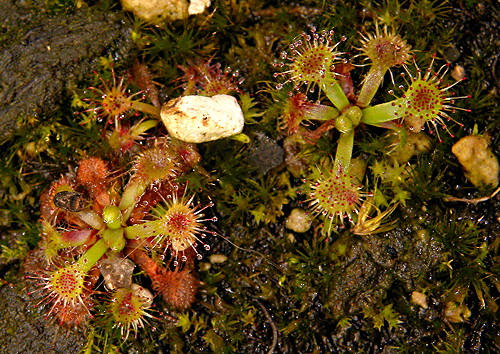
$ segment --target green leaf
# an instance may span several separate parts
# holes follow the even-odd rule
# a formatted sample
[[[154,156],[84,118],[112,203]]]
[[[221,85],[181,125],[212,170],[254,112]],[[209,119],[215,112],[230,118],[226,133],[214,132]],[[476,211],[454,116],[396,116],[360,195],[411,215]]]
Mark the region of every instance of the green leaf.
[[[240,95],[241,108],[244,115],[246,125],[247,124],[256,124],[260,122],[260,121],[255,118],[259,118],[263,116],[264,112],[258,112],[255,108],[255,107],[257,103],[252,99],[248,93],[245,93]]]
[[[224,339],[220,336],[212,329],[211,329],[207,331],[207,332],[203,337],[203,338],[208,345],[209,343],[209,345],[211,349],[214,353],[219,353],[223,352],[224,344]]]
[[[181,313],[178,317],[178,321],[176,325],[176,326],[181,327],[181,330],[185,333],[190,329],[191,325],[191,321],[189,317],[189,313]]]

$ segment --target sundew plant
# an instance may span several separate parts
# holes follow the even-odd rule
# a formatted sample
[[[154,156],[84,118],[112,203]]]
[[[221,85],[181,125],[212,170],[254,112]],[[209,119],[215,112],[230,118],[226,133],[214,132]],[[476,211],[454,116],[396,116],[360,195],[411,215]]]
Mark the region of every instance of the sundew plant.
[[[486,13],[498,11],[496,3],[415,0],[308,2],[302,5],[280,2],[215,0],[199,14],[187,14],[185,20],[146,20],[119,1],[76,2],[52,1],[44,5],[51,17],[79,13],[80,9],[115,13],[126,24],[134,50],[125,56],[108,52],[95,59],[95,71],[67,84],[67,101],[54,116],[32,121],[20,117],[19,130],[4,144],[0,211],[4,214],[0,278],[4,287],[24,293],[38,323],[59,328],[68,341],[82,342],[82,352],[265,352],[469,352],[500,349],[498,339],[499,253],[499,203],[497,185],[469,183],[469,172],[452,154],[452,145],[467,134],[479,137],[493,160],[498,153],[499,125],[494,68],[495,45]],[[195,144],[173,138],[161,118],[162,107],[183,96],[210,96],[233,95],[245,118],[244,132],[223,139]],[[478,38],[468,35],[464,24],[478,24]]]
[[[334,44],[334,30],[319,31],[313,26],[309,32],[303,32],[290,46],[290,50],[282,52],[276,66],[285,70],[274,74],[276,78],[285,77],[284,82],[277,84],[276,90],[284,90],[288,87],[289,104],[281,118],[280,129],[292,139],[313,142],[330,130],[338,130],[335,156],[331,163],[327,162],[312,169],[319,170],[311,175],[320,178],[310,178],[306,183],[309,204],[315,214],[325,216],[327,226],[326,233],[330,233],[334,225],[343,225],[345,217],[354,224],[353,214],[358,214],[363,194],[357,184],[358,178],[350,173],[357,126],[368,125],[393,130],[403,140],[402,136],[421,132],[425,127],[442,142],[439,129],[453,137],[446,124],[451,121],[462,127],[462,123],[457,122],[449,115],[459,109],[470,113],[470,109],[455,107],[454,103],[458,99],[470,98],[471,96],[456,96],[452,89],[458,82],[445,83],[449,63],[434,69],[435,55],[430,56],[428,66],[422,71],[415,62],[410,45],[399,35],[384,27],[382,31],[377,25],[374,32],[361,36],[358,56],[368,62],[369,69],[361,84],[358,94],[353,93],[354,85],[350,72],[355,69],[339,48],[345,37]],[[398,86],[399,94],[392,89],[387,92],[394,97],[387,102],[371,105],[386,73],[395,68],[405,69],[401,75],[405,80],[405,84]],[[320,121],[321,125],[313,131],[302,122]],[[310,100],[307,96],[315,96],[315,101]]]

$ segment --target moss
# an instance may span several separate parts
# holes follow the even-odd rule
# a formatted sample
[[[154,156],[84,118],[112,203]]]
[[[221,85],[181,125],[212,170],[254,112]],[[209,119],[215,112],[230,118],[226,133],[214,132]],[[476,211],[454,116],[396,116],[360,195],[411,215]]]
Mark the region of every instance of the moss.
[[[337,2],[307,1],[298,5],[285,1],[274,4],[258,0],[232,2],[221,0],[214,3],[207,14],[154,27],[122,14],[108,2],[89,3],[88,16],[122,18],[135,46],[125,52],[149,69],[149,77],[128,76],[130,64],[116,55],[92,51],[83,54],[82,75],[70,82],[59,65],[64,100],[57,100],[57,106],[45,93],[32,98],[37,107],[47,101],[52,109],[34,121],[28,114],[16,114],[20,129],[2,143],[0,181],[1,240],[0,277],[22,288],[18,269],[28,249],[36,250],[39,237],[39,195],[49,183],[75,167],[80,159],[90,156],[104,157],[127,173],[132,157],[145,142],[133,139],[129,149],[116,154],[104,132],[115,127],[92,120],[92,112],[76,115],[75,111],[87,109],[71,105],[91,96],[87,89],[111,78],[112,72],[128,81],[128,94],[143,90],[148,101],[155,86],[159,102],[181,95],[186,85],[187,69],[195,63],[219,63],[222,72],[227,68],[239,72],[238,86],[245,98],[247,124],[244,132],[252,141],[218,141],[200,145],[201,163],[180,178],[182,183],[189,179],[188,192],[196,192],[202,201],[212,200],[218,221],[207,221],[218,233],[203,240],[212,250],[200,250],[202,259],[195,264],[203,285],[192,308],[182,311],[171,311],[161,299],[137,338],[120,339],[120,330],[100,319],[92,321],[86,335],[88,349],[154,352],[158,348],[175,352],[263,352],[273,349],[284,352],[455,351],[500,350],[498,339],[499,240],[498,198],[475,204],[445,201],[444,197],[475,198],[484,196],[467,182],[450,148],[461,137],[471,133],[475,124],[492,135],[492,147],[498,146],[499,132],[497,95],[494,84],[495,43],[490,34],[496,25],[488,15],[498,10],[498,5],[475,2],[407,1]],[[443,132],[431,151],[396,164],[385,128],[361,124],[354,129],[353,156],[361,156],[369,167],[360,182],[375,193],[371,218],[399,202],[397,209],[386,220],[395,224],[394,230],[366,236],[354,235],[349,222],[325,235],[321,219],[314,220],[306,233],[294,233],[284,227],[286,217],[293,208],[306,206],[307,196],[297,192],[311,169],[334,157],[340,132],[306,116],[297,129],[293,147],[285,146],[282,115],[291,85],[276,91],[275,64],[301,32],[308,32],[308,24],[314,24],[318,30],[335,28],[334,38],[348,37],[337,49],[354,63],[362,63],[361,58],[352,58],[362,44],[358,32],[365,34],[387,24],[413,47],[420,68],[428,68],[427,52],[434,52],[464,67],[468,80],[454,87],[458,96],[473,95],[455,105],[472,110],[472,114],[460,110],[452,117],[465,125],[448,128],[455,137]],[[389,91],[410,81],[398,75],[404,70],[398,66],[385,76],[373,99],[373,105],[394,100]],[[50,1],[45,9],[50,10],[51,24],[80,13],[66,1]],[[358,92],[367,68],[359,67],[349,70],[353,92]],[[306,92],[317,113],[330,104],[329,96]],[[27,310],[22,324],[48,326],[42,316]],[[153,139],[166,133],[159,125],[136,137]],[[424,294],[428,307],[410,302],[414,291]],[[133,127],[143,116],[129,115],[119,122]],[[210,254],[227,255],[225,263],[210,262]],[[17,306],[3,285],[1,296],[12,306]],[[44,350],[43,344],[27,338],[33,348]],[[149,280],[142,274],[133,276],[147,286]],[[13,36],[18,29],[13,27],[0,36]],[[12,323],[3,322],[10,333],[16,330]],[[291,159],[300,167],[289,168]],[[105,8],[107,15],[95,15]],[[56,336],[47,328],[47,337]]]

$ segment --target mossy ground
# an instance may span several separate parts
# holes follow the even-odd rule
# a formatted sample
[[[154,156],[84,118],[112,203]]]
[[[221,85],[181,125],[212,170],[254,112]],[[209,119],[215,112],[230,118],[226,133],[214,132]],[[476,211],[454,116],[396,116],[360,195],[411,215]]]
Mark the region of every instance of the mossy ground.
[[[196,172],[189,175],[191,188],[200,190],[203,199],[210,197],[219,220],[211,226],[221,235],[205,241],[212,246],[198,265],[203,288],[194,307],[183,312],[169,312],[159,303],[155,317],[138,336],[123,343],[109,325],[95,320],[87,330],[88,349],[119,348],[124,352],[157,352],[159,348],[175,352],[344,352],[500,352],[498,312],[500,253],[500,198],[477,204],[444,202],[445,194],[468,199],[483,196],[492,191],[475,189],[466,181],[450,147],[460,137],[471,133],[475,124],[491,135],[494,152],[499,156],[500,125],[496,65],[498,38],[490,34],[498,30],[499,3],[475,1],[334,1],[278,2],[217,0],[206,15],[158,27],[147,25],[127,14],[120,14],[131,30],[135,46],[128,55],[148,65],[161,85],[160,98],[164,100],[181,95],[179,66],[208,59],[240,72],[242,91],[251,95],[255,106],[244,131],[254,142],[220,141],[199,145],[203,166],[213,177],[210,181]],[[388,182],[380,188],[384,198],[402,200],[401,206],[390,216],[398,222],[393,231],[367,236],[355,236],[347,229],[326,238],[320,236],[316,222],[308,233],[296,234],[284,228],[284,220],[292,208],[301,205],[295,189],[301,183],[284,168],[281,146],[283,138],[276,129],[280,102],[271,101],[269,93],[278,54],[310,24],[348,36],[344,48],[359,47],[358,32],[373,30],[376,17],[381,25],[390,25],[417,50],[433,53],[464,67],[468,80],[456,87],[458,95],[473,94],[473,98],[463,102],[473,113],[459,112],[453,117],[466,125],[451,127],[455,137],[442,135],[444,142],[436,145],[431,153],[411,159],[412,175],[397,185]],[[34,121],[20,118],[20,129],[2,145],[0,174],[1,278],[22,292],[24,282],[17,272],[28,249],[35,249],[38,241],[38,198],[42,190],[84,156],[103,155],[110,150],[101,133],[102,125],[79,125],[70,101],[73,93],[98,83],[91,71],[83,81],[67,83],[66,101],[57,112]],[[383,158],[382,129],[366,128],[356,133],[356,152],[372,161]],[[70,1],[48,1],[49,17],[78,13]],[[317,160],[332,153],[331,136],[325,136],[310,150]],[[120,12],[119,4],[110,1],[92,2],[90,11]],[[379,102],[390,99],[392,84],[388,79],[375,99]],[[425,295],[427,308],[410,300],[414,291]],[[126,70],[132,62],[115,60],[115,72]],[[210,255],[227,255],[224,263],[210,262]],[[361,82],[363,68],[352,71],[354,82]],[[102,68],[113,59],[112,52],[100,59]]]

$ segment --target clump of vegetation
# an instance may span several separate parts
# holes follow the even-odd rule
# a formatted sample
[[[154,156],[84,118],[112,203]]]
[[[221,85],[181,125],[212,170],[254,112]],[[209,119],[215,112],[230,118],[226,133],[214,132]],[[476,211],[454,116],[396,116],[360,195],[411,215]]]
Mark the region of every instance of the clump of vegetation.
[[[304,6],[281,4],[275,9],[262,2],[245,3],[216,1],[205,15],[192,16],[189,22],[149,25],[134,19],[131,35],[138,48],[135,62],[121,64],[108,57],[101,58],[99,72],[70,87],[74,99],[62,114],[44,122],[23,122],[28,131],[7,149],[2,171],[4,213],[15,229],[27,230],[19,242],[3,244],[2,260],[7,264],[22,258],[30,281],[37,287],[32,295],[45,313],[65,327],[89,328],[87,349],[133,348],[137,336],[145,352],[159,346],[178,353],[200,350],[254,352],[278,350],[300,352],[407,350],[468,350],[475,346],[499,348],[495,338],[498,290],[498,222],[491,188],[478,191],[466,181],[450,150],[457,138],[468,133],[474,124],[483,125],[495,141],[492,92],[485,94],[478,84],[477,68],[465,67],[467,80],[457,76],[447,51],[454,37],[451,14],[460,10],[448,2],[414,0],[361,3],[338,1],[333,6],[313,1]],[[183,95],[211,95],[230,94],[238,98],[246,121],[245,134],[196,146],[170,138],[158,118],[162,103]],[[305,210],[304,227],[287,230],[286,221],[297,208]],[[478,109],[490,118],[473,117],[470,111]]]
[[[84,324],[93,313],[93,296],[105,290],[99,290],[99,275],[105,279],[105,287],[110,294],[109,307],[106,311],[99,309],[102,314],[109,313],[124,336],[128,337],[129,329],[137,330],[149,315],[146,311],[152,304],[153,296],[149,291],[135,283],[132,276],[134,265],[138,265],[151,280],[154,288],[162,294],[167,303],[176,308],[188,308],[193,302],[199,283],[194,274],[194,259],[200,255],[196,248],[208,232],[203,223],[215,219],[202,217],[204,208],[194,204],[194,195],[187,197],[187,183],[179,183],[174,180],[197,163],[199,157],[191,145],[169,144],[168,140],[156,139],[153,146],[144,146],[132,161],[132,175],[127,179],[116,174],[122,168],[95,157],[80,160],[76,175],[67,174],[51,184],[41,197],[41,239],[38,252],[32,255],[40,261],[28,260],[33,264],[38,264],[44,268],[28,267],[28,277],[37,281],[42,297],[40,304],[45,304],[49,309],[48,314],[56,317],[62,325],[76,326]],[[181,275],[188,278],[189,287],[177,279]],[[131,267],[122,267],[128,260],[134,261]]]

